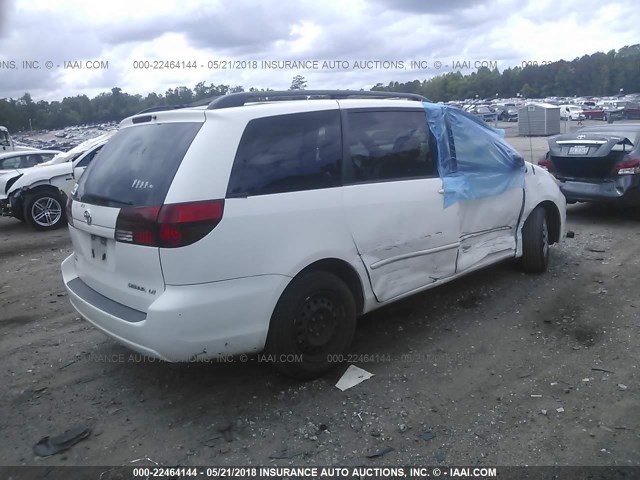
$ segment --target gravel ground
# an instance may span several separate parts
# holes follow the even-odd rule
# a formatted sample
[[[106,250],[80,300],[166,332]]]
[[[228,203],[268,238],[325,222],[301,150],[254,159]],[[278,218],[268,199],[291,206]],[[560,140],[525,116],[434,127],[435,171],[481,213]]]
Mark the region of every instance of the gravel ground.
[[[65,295],[58,264],[72,251],[66,229],[38,234],[14,219],[0,218],[0,380],[0,465],[128,465],[142,457],[166,465],[438,465],[640,465],[640,417],[638,363],[640,348],[640,303],[637,286],[640,257],[640,217],[632,211],[578,204],[568,208],[568,228],[576,234],[552,249],[550,272],[543,275],[524,275],[509,261],[374,312],[361,318],[350,360],[375,376],[343,393],[334,386],[347,365],[317,380],[303,384],[281,376],[255,356],[246,362],[175,365],[145,359],[116,344],[77,316]],[[66,452],[46,458],[35,458],[32,447],[40,439],[79,426],[91,427],[93,434]]]

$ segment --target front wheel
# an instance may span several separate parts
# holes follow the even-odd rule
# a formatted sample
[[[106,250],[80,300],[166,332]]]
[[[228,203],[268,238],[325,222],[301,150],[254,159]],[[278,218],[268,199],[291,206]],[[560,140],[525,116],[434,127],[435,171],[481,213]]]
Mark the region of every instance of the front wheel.
[[[329,272],[321,271],[310,271],[295,278],[285,290],[278,302],[272,316],[265,350],[276,368],[287,375],[301,379],[311,379],[321,375],[340,363],[341,359],[353,341],[356,325],[356,307],[352,293],[344,281]]]
[[[55,229],[63,226],[66,222],[66,217],[64,207],[64,199],[61,194],[51,191],[41,191],[30,194],[26,197],[24,203],[24,210],[23,214],[24,218],[31,226],[37,230],[43,231]]]
[[[550,244],[546,213],[543,207],[537,206],[531,213],[525,222],[522,231],[523,246],[522,267],[525,272],[530,273],[542,273],[546,271],[548,267]]]

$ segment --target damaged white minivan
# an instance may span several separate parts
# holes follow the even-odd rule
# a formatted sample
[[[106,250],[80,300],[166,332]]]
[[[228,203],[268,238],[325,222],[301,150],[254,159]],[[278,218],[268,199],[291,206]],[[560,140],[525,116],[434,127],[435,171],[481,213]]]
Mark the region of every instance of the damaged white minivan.
[[[322,374],[350,347],[359,315],[505,259],[518,259],[525,271],[539,273],[547,269],[550,245],[563,238],[566,203],[551,174],[526,162],[489,126],[458,109],[431,103],[418,95],[378,92],[308,91],[238,93],[219,97],[207,106],[144,112],[123,121],[118,132],[104,145],[99,161],[90,164],[67,203],[67,215],[74,252],[62,264],[63,278],[72,304],[85,319],[122,344],[145,355],[173,362],[192,361],[265,351],[279,369],[292,376],[308,378]]]

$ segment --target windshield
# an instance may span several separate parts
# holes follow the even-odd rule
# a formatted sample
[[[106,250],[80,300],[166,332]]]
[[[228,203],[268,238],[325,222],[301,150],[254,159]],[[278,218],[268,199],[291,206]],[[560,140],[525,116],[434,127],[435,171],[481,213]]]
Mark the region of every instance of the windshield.
[[[162,204],[175,174],[185,154],[203,123],[179,123],[155,124],[144,125],[123,129],[116,133],[102,149],[99,162],[92,162],[80,179],[75,197],[79,201],[110,206],[130,205],[137,206],[156,206]]]

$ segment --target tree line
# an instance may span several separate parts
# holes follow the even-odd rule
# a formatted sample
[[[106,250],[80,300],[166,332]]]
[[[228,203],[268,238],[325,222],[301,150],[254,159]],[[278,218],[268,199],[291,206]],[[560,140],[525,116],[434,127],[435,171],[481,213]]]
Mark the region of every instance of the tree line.
[[[433,101],[445,101],[480,98],[511,98],[520,95],[525,98],[543,98],[551,96],[608,96],[623,93],[640,93],[640,43],[604,53],[599,52],[569,61],[562,60],[541,65],[527,63],[524,67],[519,66],[505,69],[501,73],[496,69],[481,67],[475,72],[465,76],[459,72],[445,74],[425,80],[416,80],[404,83],[392,82],[386,85],[379,83],[371,90],[413,93],[421,94]]]
[[[418,93],[434,101],[445,101],[475,98],[514,97],[519,94],[526,98],[540,98],[551,96],[593,95],[598,96],[619,94],[621,88],[626,93],[640,92],[640,43],[604,53],[600,52],[567,61],[563,60],[542,65],[531,64],[506,69],[501,72],[483,66],[475,72],[465,75],[460,72],[453,72],[428,79],[375,85],[371,90]],[[183,86],[168,89],[164,94],[150,93],[146,96],[129,94],[116,87],[91,99],[85,95],[66,97],[61,101],[34,101],[28,92],[18,99],[0,99],[0,125],[6,126],[12,131],[35,129],[57,129],[72,125],[118,121],[145,109],[158,106],[176,104],[184,105],[220,95],[244,90],[243,86],[217,85],[200,82],[193,89]],[[303,89],[307,86],[305,78],[297,74],[292,81],[290,90]],[[258,91],[252,87],[248,91]]]

